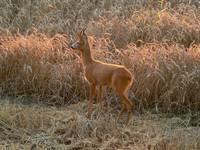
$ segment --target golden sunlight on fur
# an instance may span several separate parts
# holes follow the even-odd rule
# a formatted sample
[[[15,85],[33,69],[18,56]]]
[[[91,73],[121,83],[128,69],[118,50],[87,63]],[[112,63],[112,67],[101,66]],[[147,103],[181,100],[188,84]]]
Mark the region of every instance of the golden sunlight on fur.
[[[112,88],[121,99],[122,108],[118,116],[118,119],[125,110],[128,112],[127,124],[129,122],[131,115],[131,113],[134,107],[134,103],[131,102],[128,98],[128,91],[133,81],[133,77],[131,73],[125,66],[106,63],[104,63],[100,61],[95,60],[92,56],[90,51],[90,47],[88,42],[88,38],[85,32],[84,28],[78,35],[78,41],[72,44],[71,48],[74,49],[78,50],[81,52],[83,61],[85,77],[89,81],[90,85],[90,90],[88,112],[87,116],[89,117],[91,115],[92,109],[93,99],[95,95],[97,86],[98,88],[98,100],[100,100],[102,106],[102,102],[103,88],[105,86],[113,87]]]

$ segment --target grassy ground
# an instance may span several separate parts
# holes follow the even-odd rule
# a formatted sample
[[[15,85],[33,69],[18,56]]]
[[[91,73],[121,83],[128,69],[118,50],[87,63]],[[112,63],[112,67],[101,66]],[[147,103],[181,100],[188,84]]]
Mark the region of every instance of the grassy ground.
[[[99,107],[95,104],[95,109],[91,120],[88,120],[85,116],[87,106],[86,102],[82,102],[68,106],[62,107],[52,107],[41,104],[20,104],[18,99],[5,99],[1,101],[0,114],[0,149],[28,149],[32,148],[43,149],[98,149],[106,150],[110,149],[135,149],[142,150],[140,149],[163,150],[168,149],[172,150],[183,149],[200,149],[200,128],[191,126],[189,116],[182,116],[178,117],[168,116],[164,114],[153,114],[147,111],[140,115],[134,115],[128,126],[124,126],[123,123],[126,116],[123,116],[121,121],[115,124],[116,112],[112,107],[108,107],[108,111],[99,109]]]
[[[154,150],[200,149],[200,75],[200,4],[198,0],[125,0],[86,0],[82,1],[70,0],[32,0],[28,1],[14,0],[0,0],[0,115],[0,149],[105,149],[149,149]],[[104,62],[124,65],[130,70],[134,77],[134,81],[129,94],[131,101],[137,96],[135,113],[128,126],[124,127],[125,115],[122,120],[115,124],[116,115],[120,109],[119,100],[111,90],[106,90],[104,95],[110,105],[108,111],[102,110],[96,105],[91,119],[86,118],[88,91],[88,84],[84,79],[82,62],[79,55],[69,48],[70,44],[76,40],[76,33],[83,27],[87,27],[87,32],[92,53],[95,58]]]

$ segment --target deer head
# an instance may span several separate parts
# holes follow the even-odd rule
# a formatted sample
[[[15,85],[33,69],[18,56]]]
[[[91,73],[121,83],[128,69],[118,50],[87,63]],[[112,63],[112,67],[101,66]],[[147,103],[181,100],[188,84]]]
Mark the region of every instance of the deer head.
[[[82,29],[77,35],[77,41],[71,45],[71,48],[74,49],[78,50],[82,52],[84,51],[84,50],[88,45],[88,40],[87,36],[85,32],[86,28]]]

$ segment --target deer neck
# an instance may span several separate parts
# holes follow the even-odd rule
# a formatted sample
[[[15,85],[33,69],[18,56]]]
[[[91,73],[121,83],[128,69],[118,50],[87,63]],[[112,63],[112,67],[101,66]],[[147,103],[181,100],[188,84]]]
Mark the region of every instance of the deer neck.
[[[82,55],[82,57],[84,65],[86,65],[91,64],[94,60],[91,54],[90,48],[88,44],[87,45],[84,49]]]

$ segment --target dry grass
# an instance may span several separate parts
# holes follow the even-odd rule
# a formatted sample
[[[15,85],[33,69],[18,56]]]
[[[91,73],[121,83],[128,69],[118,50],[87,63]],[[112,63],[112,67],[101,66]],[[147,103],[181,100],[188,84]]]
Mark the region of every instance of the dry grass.
[[[112,40],[118,48],[124,47],[131,42],[137,43],[140,39],[143,43],[150,42],[159,41],[171,43],[175,42],[188,47],[193,43],[199,43],[200,39],[199,23],[200,13],[198,8],[199,6],[199,2],[195,0],[188,2],[188,0],[177,0],[179,1],[170,0],[166,3],[162,4],[162,0],[144,0],[140,1],[136,0],[121,1],[115,0],[104,0],[98,1],[94,0],[78,1],[71,0],[67,1],[63,0],[57,1],[38,1],[40,0],[27,2],[25,1],[14,0],[8,1],[4,0],[0,2],[0,18],[1,16],[0,24],[0,28],[9,30],[8,32],[16,33],[19,32],[24,34],[28,34],[32,27],[36,28],[41,32],[52,36],[53,35],[64,32],[72,38],[73,38],[76,32],[81,27],[87,26],[89,33],[101,37],[108,33],[110,34]]]
[[[129,0],[125,1],[111,0],[103,0],[99,1],[93,0],[78,1],[70,0],[48,0],[39,1],[1,0],[0,5],[0,95],[12,97],[15,101],[11,105],[8,99],[3,100],[0,110],[0,148],[19,149],[28,149],[36,147],[40,149],[153,149],[199,149],[200,144],[199,133],[200,88],[200,13],[198,1],[180,0],[176,1],[172,0],[167,1],[163,0],[148,1],[144,0]],[[129,96],[133,101],[136,96],[137,112],[145,112],[139,117],[135,117],[125,129],[122,122],[114,125],[116,114],[119,108],[119,102],[115,95],[109,90],[104,94],[110,106],[109,112],[104,112],[96,105],[91,121],[84,117],[87,106],[86,101],[88,93],[88,86],[84,79],[82,64],[79,55],[68,48],[70,44],[75,38],[75,34],[80,28],[87,26],[90,44],[94,58],[107,62],[125,65],[133,73],[135,80]],[[18,104],[22,98],[28,105]],[[146,112],[150,110],[159,114],[155,115]],[[49,106],[60,106],[58,108]],[[166,114],[172,117],[167,118]]]
[[[109,112],[99,111],[95,111],[92,116],[92,119],[88,120],[84,114],[87,111],[85,102],[72,105],[65,107],[59,108],[34,105],[33,104],[29,105],[13,104],[9,103],[9,99],[3,99],[8,103],[1,104],[0,111],[0,148],[18,149],[21,148],[30,149],[30,147],[37,147],[37,149],[121,149],[149,149],[153,150],[160,149],[167,149],[171,150],[176,149],[199,149],[200,143],[199,137],[200,133],[199,128],[189,126],[189,121],[187,117],[183,118],[177,117],[168,118],[163,115],[155,115],[148,113],[132,118],[129,126],[124,127],[123,123],[115,124],[116,111],[111,108]],[[99,109],[96,105],[95,109]]]
[[[34,33],[38,35],[32,35],[25,37],[21,35],[14,38],[12,37],[8,40],[2,39],[1,52],[1,92],[10,95],[15,95],[13,96],[22,95],[35,96],[40,99],[48,98],[52,99],[56,99],[61,102],[64,99],[69,99],[78,94],[75,89],[84,85],[80,85],[82,79],[77,75],[81,73],[78,68],[78,64],[75,62],[73,54],[69,51],[66,51],[66,37],[60,35],[56,35],[52,38],[48,38],[44,35]],[[73,81],[78,82],[75,85]],[[65,49],[65,53],[63,52]]]
[[[199,17],[199,9],[196,9],[190,6],[181,6],[181,5],[176,8],[176,10],[167,8],[161,10],[159,9],[152,10],[147,8],[140,9],[134,12],[131,16],[123,18],[113,15],[113,13],[109,12],[106,17],[103,17],[98,20],[98,22],[95,20],[89,22],[88,26],[88,30],[90,33],[100,37],[104,36],[105,34],[109,34],[112,41],[113,41],[117,48],[122,48],[126,47],[129,43],[133,42],[139,46],[145,43],[151,43],[157,41],[166,43],[171,44],[177,43],[183,45],[187,48],[191,46],[192,44],[196,44],[200,42]]]
[[[94,56],[102,61],[126,65],[132,72],[135,78],[135,82],[132,88],[130,97],[134,99],[133,92],[139,100],[138,105],[142,108],[148,108],[152,106],[163,111],[174,112],[187,112],[199,110],[200,106],[199,100],[200,80],[200,47],[195,45],[186,52],[179,46],[177,44],[171,45],[159,43],[150,43],[140,47],[137,47],[133,44],[129,44],[126,49],[116,49],[110,38],[98,38],[90,37],[91,44],[94,50],[95,48]],[[77,63],[79,59],[73,51],[67,48],[67,36],[61,35],[55,35],[52,39],[38,33],[35,33],[28,36],[9,37],[11,39],[3,40],[2,38],[1,53],[1,74],[0,79],[1,89],[1,93],[5,95],[18,96],[18,95],[31,96],[35,99],[42,100],[46,100],[49,102],[62,104],[66,102],[71,103],[78,100],[87,98],[87,83],[85,82],[83,77],[81,63]]]

